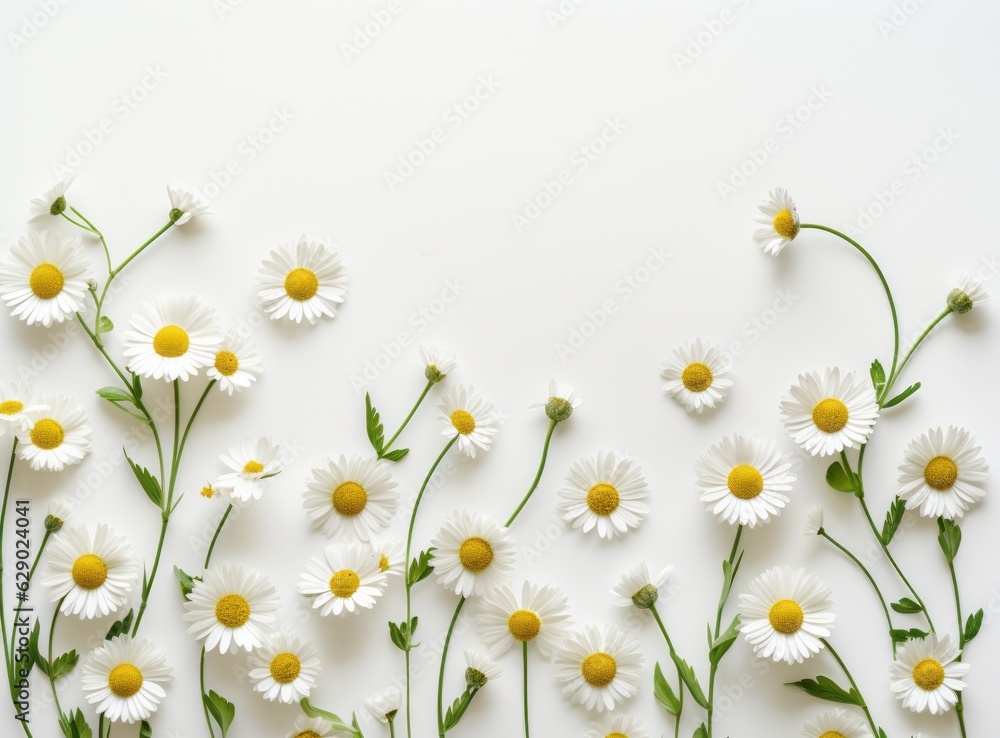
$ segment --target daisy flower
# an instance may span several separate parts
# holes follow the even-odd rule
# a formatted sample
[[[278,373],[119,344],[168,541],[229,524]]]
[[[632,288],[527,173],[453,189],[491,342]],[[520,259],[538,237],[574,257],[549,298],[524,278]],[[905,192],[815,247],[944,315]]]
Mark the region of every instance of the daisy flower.
[[[465,511],[456,511],[437,531],[431,543],[435,548],[433,562],[438,582],[462,597],[479,596],[491,591],[505,582],[515,563],[515,546],[506,529],[500,522],[488,515],[480,513],[471,514]]]
[[[874,391],[869,382],[857,379],[853,373],[844,373],[838,368],[827,368],[823,375],[813,372],[799,375],[797,384],[793,385],[780,404],[780,413],[786,429],[794,442],[812,455],[828,456],[838,453],[845,449],[863,445],[872,431],[880,412]]]
[[[397,484],[390,473],[387,463],[374,458],[341,455],[338,461],[330,459],[323,465],[313,469],[303,496],[308,519],[330,539],[345,537],[366,541],[390,523],[397,510],[399,495],[396,491]]]
[[[749,584],[750,594],[740,594],[740,607],[741,631],[757,656],[791,664],[801,662],[824,648],[823,639],[830,635],[835,618],[829,597],[831,592],[818,578],[802,569],[795,571],[788,567],[776,567],[766,571]]]
[[[146,640],[133,640],[129,635],[119,635],[107,641],[89,654],[82,667],[81,685],[88,702],[96,706],[96,712],[111,721],[133,723],[149,719],[167,694],[161,685],[171,680],[172,670],[167,664],[165,653]]]
[[[613,717],[609,715],[602,723],[592,723],[592,730],[586,734],[586,738],[648,738],[648,733],[643,729],[641,721],[634,718],[618,717]]]
[[[292,731],[287,734],[286,738],[326,738],[335,734],[331,723],[321,718],[309,718],[305,716],[300,716],[294,723]]]
[[[31,325],[40,324],[45,327],[62,322],[84,310],[90,275],[90,264],[85,258],[79,237],[65,237],[54,231],[48,230],[41,232],[30,232],[11,247],[9,258],[0,270],[0,297],[12,310],[11,315]]]
[[[81,526],[70,529],[58,536],[49,550],[47,575],[41,584],[51,589],[50,601],[61,602],[60,611],[67,615],[77,615],[82,619],[90,619],[115,613],[128,602],[128,596],[139,583],[140,569],[137,556],[131,545],[106,524],[100,524],[91,532]]]
[[[238,446],[231,446],[228,455],[219,456],[221,461],[233,471],[220,476],[214,486],[218,489],[225,490],[233,500],[244,502],[261,499],[266,486],[264,481],[282,472],[282,468],[279,460],[280,447],[266,438],[257,439],[247,438]]]
[[[444,396],[438,408],[440,418],[445,426],[441,433],[450,439],[458,438],[458,448],[467,456],[475,458],[477,447],[487,452],[499,432],[501,423],[500,415],[495,411],[493,403],[482,398],[472,386],[459,385],[450,389]]]
[[[641,500],[649,496],[649,491],[646,481],[636,461],[609,451],[600,451],[579,460],[571,467],[563,488],[559,493],[559,506],[563,513],[563,519],[571,524],[574,529],[582,528],[584,534],[596,528],[598,535],[609,540],[639,526],[649,509]]]
[[[402,704],[402,695],[399,689],[390,686],[386,691],[378,693],[368,698],[364,699],[363,703],[367,711],[378,720],[383,723],[389,723],[395,716]]]
[[[28,222],[33,223],[42,221],[52,216],[58,216],[65,212],[67,208],[66,192],[76,179],[76,174],[68,174],[43,193],[41,197],[32,198],[30,205],[31,213]]]
[[[668,395],[672,397],[688,411],[700,414],[707,408],[713,408],[724,401],[734,382],[732,378],[733,371],[718,347],[699,338],[673,350],[671,357],[662,364],[661,375],[666,382],[661,389]]]
[[[237,653],[241,648],[249,652],[261,646],[265,638],[265,627],[273,623],[280,601],[277,590],[266,576],[254,569],[238,565],[214,568],[207,571],[201,581],[196,581],[184,604],[186,611],[182,618],[191,624],[188,631],[198,640],[203,640],[206,652],[218,648],[220,653]]]
[[[981,280],[968,275],[961,275],[957,286],[949,292],[946,302],[947,306],[955,313],[964,314],[972,310],[974,306],[988,302],[989,296]]]
[[[960,655],[959,647],[946,635],[942,639],[932,634],[923,639],[910,640],[898,647],[896,660],[890,664],[890,689],[906,708],[913,712],[921,713],[927,711],[934,715],[948,712],[958,701],[958,693],[967,686],[963,679],[970,669],[970,665],[956,660]]]
[[[927,517],[961,518],[970,507],[985,496],[983,485],[988,479],[988,465],[975,438],[964,428],[949,426],[947,430],[935,428],[911,441],[904,453],[904,461],[899,467],[899,496],[905,500],[908,509],[919,509],[921,515]]]
[[[871,733],[865,722],[840,709],[835,709],[819,715],[813,720],[805,724],[801,734],[806,738],[857,738],[871,738]]]
[[[502,673],[502,668],[487,654],[471,648],[464,648],[463,651],[467,667],[465,674],[467,687],[478,690],[483,688],[488,682],[497,679]]]
[[[19,453],[22,460],[27,460],[33,470],[61,471],[64,467],[77,464],[90,452],[92,430],[83,409],[72,400],[64,395],[53,394],[47,397],[43,406],[37,406],[25,416],[26,423],[17,435],[21,444]]]
[[[495,657],[501,655],[517,643],[536,642],[542,655],[547,657],[555,651],[568,634],[572,620],[566,596],[557,588],[547,585],[535,585],[524,581],[519,599],[507,585],[501,587],[483,598],[477,620],[480,626],[484,643]]]
[[[776,256],[798,235],[800,228],[800,221],[795,204],[785,188],[777,188],[768,194],[767,198],[758,208],[762,215],[755,218],[755,222],[761,226],[754,233],[754,239],[764,252]]]
[[[787,495],[796,479],[790,464],[775,448],[775,443],[762,441],[738,433],[723,439],[695,462],[697,484],[701,491],[700,501],[707,503],[706,510],[718,516],[719,521],[752,527],[770,522],[771,518],[778,515],[790,500]]]
[[[613,626],[597,627],[588,625],[582,632],[576,633],[567,638],[556,657],[556,680],[563,685],[562,692],[571,696],[572,702],[583,705],[586,710],[613,711],[617,705],[631,698],[637,693],[645,660],[638,642],[632,635]]]
[[[457,361],[454,352],[431,345],[422,345],[417,348],[425,367],[424,374],[428,382],[437,383],[441,381],[457,367]]]
[[[644,610],[654,606],[659,596],[659,590],[665,584],[673,570],[672,566],[664,567],[655,577],[651,577],[646,562],[641,562],[625,572],[611,591],[613,596],[612,603],[620,607],[636,607]]]
[[[213,365],[222,340],[218,317],[214,309],[207,306],[197,297],[189,295],[167,295],[143,304],[130,320],[131,330],[125,331],[123,338],[124,354],[128,360],[128,370],[148,378],[186,381],[197,374],[201,368]]]
[[[574,389],[569,385],[557,383],[554,379],[549,381],[549,399],[545,402],[537,402],[529,405],[529,409],[544,408],[547,417],[552,421],[560,422],[569,418],[574,410],[580,406],[583,402],[582,398],[574,397]]]
[[[402,541],[391,539],[384,539],[380,536],[374,536],[368,540],[373,560],[377,562],[380,571],[388,576],[400,575],[404,574],[404,550]]]
[[[68,497],[53,499],[49,504],[44,522],[44,526],[47,532],[52,533],[58,532],[70,517],[73,509]]]
[[[806,525],[804,531],[805,535],[810,536],[819,535],[823,529],[824,521],[824,508],[817,506],[810,509],[806,518]]]
[[[286,317],[298,323],[304,319],[314,325],[321,316],[335,317],[337,306],[345,300],[347,277],[338,252],[324,243],[310,241],[303,234],[295,245],[283,245],[271,251],[268,258],[263,261],[258,273],[258,298],[267,314],[274,320]]]
[[[168,186],[167,191],[171,209],[169,213],[170,220],[177,225],[183,225],[194,217],[205,214],[211,214],[209,206],[199,195],[181,188]]]
[[[224,336],[212,364],[207,371],[208,378],[217,381],[221,391],[226,391],[230,395],[250,387],[257,379],[263,371],[260,357],[255,344],[233,331],[229,331]]]
[[[344,616],[348,613],[360,614],[362,609],[371,609],[385,592],[388,580],[370,553],[359,542],[343,545],[330,545],[325,548],[323,558],[312,557],[306,564],[306,569],[300,576],[298,587],[300,593],[312,599],[312,607],[319,610],[324,617],[332,613],[337,616]]]
[[[17,433],[30,426],[31,418],[36,417],[48,412],[49,408],[39,401],[36,391],[29,385],[21,381],[15,381],[0,385],[0,438],[10,431]]]
[[[259,648],[250,655],[248,662],[248,675],[253,685],[254,691],[262,693],[266,700],[289,704],[296,703],[309,696],[312,689],[316,684],[316,678],[321,669],[316,650],[311,644],[284,635],[274,635],[266,639]]]

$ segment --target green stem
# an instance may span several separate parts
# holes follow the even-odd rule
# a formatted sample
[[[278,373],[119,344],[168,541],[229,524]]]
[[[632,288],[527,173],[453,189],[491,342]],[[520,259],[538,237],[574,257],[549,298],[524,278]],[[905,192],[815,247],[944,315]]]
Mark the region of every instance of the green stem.
[[[446,731],[444,724],[443,695],[443,681],[446,661],[451,639],[456,622],[463,607],[466,602],[466,598],[462,597],[459,601],[449,625],[443,647],[439,675],[437,695],[437,710],[438,732],[439,738],[444,738]]]
[[[216,529],[207,552],[204,567],[207,570],[209,566],[212,555],[215,545],[225,523],[233,508],[233,504],[229,504],[226,509]]]
[[[382,450],[378,455],[378,459],[382,459],[389,452],[393,444],[401,434],[420,406],[428,393],[435,383],[428,381],[425,387],[407,416],[401,425],[394,434],[384,446]]]
[[[3,543],[6,517],[18,442],[16,436],[12,443],[10,461],[8,467],[2,504],[0,508],[0,634],[3,642],[5,667],[9,682],[13,684],[12,661],[12,655],[7,646],[6,613],[6,607],[4,603],[3,554]]]
[[[80,218],[86,225],[83,225],[74,221],[63,213],[63,216],[70,222],[97,235],[101,242],[106,257],[108,273],[111,273],[112,269],[110,252],[104,236],[101,231],[76,208],[71,206],[70,210]]]
[[[939,323],[952,312],[951,308],[945,308],[921,333],[914,342],[906,353],[893,374],[891,374],[887,380],[882,396],[882,403],[887,400],[892,387],[917,348],[922,342]]]
[[[860,706],[866,717],[870,727],[873,736],[877,736],[879,732],[877,727],[864,698],[854,679],[846,665],[840,656],[832,646],[827,639],[820,639],[838,663],[849,682],[851,686],[857,694],[861,702]]]
[[[390,738],[395,738],[394,717],[388,719],[389,729]]]
[[[201,650],[200,663],[200,686],[203,697],[202,700],[204,714],[210,737],[215,738],[214,730],[212,724],[212,720],[204,697],[207,693],[205,686],[205,658],[206,652],[204,646]]]
[[[654,604],[649,606],[649,610],[653,616],[667,644],[672,661],[677,665],[676,653],[674,647],[659,613]],[[678,711],[675,717],[675,729],[674,734],[675,738],[679,738],[679,731],[683,707],[684,685],[680,667],[677,666],[678,686]]]
[[[964,628],[963,623],[963,616],[957,576],[953,560],[949,559],[948,563],[953,589],[958,629],[958,638],[960,650],[958,660],[962,659],[964,655],[964,649],[966,645]],[[964,718],[963,692],[959,691],[957,693],[956,715],[959,723],[960,731],[962,738],[966,738],[966,730]]]
[[[46,530],[37,552],[28,572],[26,583],[26,588],[29,588],[34,574],[41,559],[47,544],[51,536],[51,532]],[[19,601],[14,610],[14,622],[16,623],[22,613],[23,607],[23,601]],[[10,648],[9,652],[13,655],[15,648],[16,632],[12,629],[10,640]]]
[[[528,669],[528,641],[523,641],[522,646],[523,676],[523,710],[524,732],[524,738],[529,738],[529,708]]]
[[[51,622],[47,647],[47,656],[49,664],[53,664],[53,656],[54,636],[56,627],[56,623],[65,597],[63,597],[58,602],[53,613]],[[49,679],[50,685],[53,695],[54,702],[57,710],[57,716],[61,717],[63,715],[58,696],[55,677],[50,672]]]
[[[714,691],[715,681],[718,669],[718,664],[712,664],[710,668],[707,719],[707,738],[712,738],[712,731],[714,715]],[[718,639],[721,631],[721,624],[723,612],[733,583],[729,581],[729,586],[723,588],[717,610],[713,639]],[[740,524],[737,530],[728,560],[730,569],[735,561],[744,526]]]

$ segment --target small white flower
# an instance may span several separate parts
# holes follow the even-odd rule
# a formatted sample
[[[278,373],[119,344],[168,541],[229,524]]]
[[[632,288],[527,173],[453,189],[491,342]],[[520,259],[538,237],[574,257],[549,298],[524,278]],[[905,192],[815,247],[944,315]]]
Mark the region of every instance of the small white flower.
[[[9,431],[17,434],[29,428],[31,419],[43,416],[50,409],[40,401],[38,394],[31,386],[22,381],[15,381],[0,385],[0,437],[4,436]]]
[[[436,548],[433,560],[438,582],[462,597],[479,596],[491,591],[505,582],[515,563],[515,546],[506,529],[499,521],[483,513],[471,514],[465,511],[457,511],[439,527],[431,543]]]
[[[79,237],[64,237],[52,229],[40,232],[30,232],[11,247],[9,258],[0,269],[0,297],[12,310],[11,315],[23,321],[29,326],[37,324],[48,327],[54,323],[61,323],[84,310],[90,275],[90,263],[86,260]]]
[[[899,646],[895,661],[889,665],[890,688],[906,709],[917,713],[929,711],[933,715],[947,713],[958,701],[958,693],[968,685],[963,680],[970,669],[970,665],[956,660],[960,655],[959,647],[946,635],[942,639],[932,634],[923,639],[913,639]]]
[[[863,720],[859,719],[840,709],[835,709],[819,715],[813,720],[805,724],[801,735],[807,738],[858,738],[871,738],[871,732]]]
[[[226,392],[230,395],[250,387],[257,379],[263,371],[260,357],[254,344],[230,330],[225,335],[215,356],[214,362],[207,371],[207,378],[218,381],[220,390]]]
[[[760,227],[754,231],[754,239],[764,252],[776,256],[797,236],[800,230],[800,220],[795,204],[785,188],[777,188],[768,194],[767,199],[757,207],[762,215],[756,217],[755,221]]]
[[[456,355],[450,350],[431,345],[420,345],[418,350],[425,367],[424,375],[428,382],[437,383],[441,381],[457,367]]]
[[[373,457],[365,458],[356,455],[349,458],[341,455],[338,461],[329,459],[321,466],[313,469],[303,496],[308,519],[330,539],[344,537],[366,541],[389,524],[397,511],[399,495],[396,490],[397,484],[390,473],[388,464]]]
[[[461,385],[449,389],[438,408],[440,418],[444,426],[442,434],[450,439],[457,438],[458,447],[467,456],[475,458],[477,447],[486,452],[499,433],[501,422],[499,414],[495,411],[493,403],[486,400],[476,393],[474,387]]]
[[[487,654],[471,648],[464,648],[463,652],[467,666],[466,675],[466,681],[468,686],[480,689],[489,682],[499,677],[502,673],[502,668]]]
[[[134,640],[127,635],[118,635],[92,651],[83,663],[81,685],[88,702],[96,706],[96,712],[111,721],[133,723],[150,718],[167,694],[161,685],[171,680],[172,670],[167,666],[165,653],[146,640]]]
[[[402,541],[395,539],[386,539],[379,535],[374,535],[369,541],[372,558],[376,561],[380,571],[388,576],[400,576],[404,574],[405,565],[404,558],[404,549]]]
[[[579,460],[571,467],[563,488],[558,493],[560,509],[564,519],[575,529],[581,529],[585,533],[595,529],[601,538],[611,539],[639,526],[650,509],[641,501],[649,496],[649,489],[637,462],[633,459],[622,457],[611,451],[600,451]]]
[[[918,509],[922,516],[933,518],[942,517],[952,519],[961,518],[968,509],[986,495],[983,486],[988,479],[988,465],[974,436],[964,428],[950,426],[946,429],[935,428],[911,441],[904,454],[904,461],[899,467],[899,496],[905,500],[907,509]]]
[[[548,401],[532,403],[528,409],[544,408],[548,418],[556,422],[560,422],[569,418],[572,414],[583,402],[582,398],[574,397],[574,389],[569,385],[558,383],[554,380],[550,380]]]
[[[219,457],[222,462],[233,471],[220,476],[214,486],[227,492],[230,498],[244,503],[261,498],[266,487],[266,480],[282,472],[280,461],[280,447],[266,438],[255,439],[247,438],[238,446],[231,446],[228,454]]]
[[[969,275],[962,275],[956,287],[949,292],[946,303],[953,312],[960,314],[965,314],[972,310],[975,306],[983,304],[989,300],[989,295],[984,286],[982,281]]]
[[[29,461],[32,470],[62,471],[63,467],[78,464],[90,452],[92,430],[83,409],[72,400],[64,395],[55,394],[43,398],[43,404],[25,413],[25,424],[17,435],[20,443],[19,458]]]
[[[662,364],[661,375],[666,382],[662,388],[667,395],[672,397],[688,411],[700,414],[707,408],[713,408],[722,403],[733,385],[733,370],[718,347],[701,339],[695,339],[673,350],[671,357]]]
[[[387,579],[372,555],[359,542],[343,545],[330,545],[325,548],[323,558],[309,558],[306,569],[300,576],[298,587],[299,592],[312,600],[312,607],[319,610],[324,617],[332,613],[336,616],[344,616],[350,613],[359,614],[364,609],[371,609],[385,592]]]
[[[638,641],[629,633],[611,625],[603,628],[588,625],[584,630],[567,638],[555,659],[556,669],[555,675],[556,681],[562,684],[562,693],[571,696],[573,702],[582,705],[585,709],[599,712],[612,711],[620,704],[632,698],[638,691],[645,661]]]
[[[206,652],[218,648],[220,653],[235,653],[242,649],[249,652],[261,646],[265,638],[265,627],[273,624],[280,601],[276,588],[265,575],[251,568],[242,566],[223,566],[208,570],[201,581],[197,581],[184,604],[186,611],[182,619],[191,623],[188,631],[198,640],[203,640]]]
[[[59,216],[67,210],[66,192],[76,179],[76,174],[69,174],[61,179],[39,197],[33,198],[30,205],[31,209],[31,216],[28,220],[29,223],[39,222],[53,216]]]
[[[335,317],[337,305],[343,303],[346,292],[347,277],[338,252],[324,243],[310,241],[303,234],[295,245],[283,245],[271,251],[268,258],[263,261],[258,273],[258,298],[266,313],[274,320],[286,317],[299,324],[303,319],[314,325],[321,316]]]
[[[130,320],[131,329],[123,333],[124,354],[128,360],[128,369],[147,378],[186,381],[197,374],[201,368],[213,365],[222,341],[222,333],[219,329],[219,320],[215,310],[207,306],[197,297],[189,295],[167,295],[143,304]]]
[[[61,529],[70,517],[72,513],[73,507],[67,496],[54,499],[49,503],[46,517],[44,522],[46,530],[50,532],[55,532]]]
[[[819,506],[815,506],[808,511],[806,519],[806,525],[803,533],[808,536],[818,535],[823,528],[824,522],[824,509]]]
[[[363,703],[367,711],[378,720],[383,723],[387,723],[391,721],[401,707],[402,703],[402,695],[399,689],[395,687],[390,687],[386,690],[375,694],[370,697],[365,699]]]
[[[180,188],[168,186],[167,191],[171,207],[169,218],[177,225],[182,225],[198,215],[211,214],[209,206],[198,194]]]
[[[636,607],[640,609],[648,609],[653,606],[659,597],[660,590],[666,582],[673,570],[672,566],[664,567],[654,578],[650,574],[646,562],[641,562],[623,573],[618,582],[611,590],[613,604],[620,607]]]
[[[549,656],[567,636],[572,619],[566,596],[558,589],[549,585],[535,585],[525,581],[519,599],[508,586],[502,586],[483,597],[477,619],[483,636],[483,642],[495,656],[500,656],[516,644],[534,641],[543,656]]]
[[[585,738],[648,738],[648,734],[643,728],[641,721],[630,717],[616,717],[609,715],[601,723],[592,723],[592,730],[587,733]]]
[[[821,376],[817,371],[799,375],[797,384],[793,385],[780,404],[780,413],[786,429],[795,443],[812,455],[826,456],[836,454],[847,448],[859,447],[866,442],[879,416],[879,407],[871,384],[837,368],[828,368]]]
[[[309,718],[306,716],[300,716],[295,722],[292,731],[288,732],[285,738],[326,738],[335,734],[331,723],[322,718]],[[338,732],[337,735],[345,735]]]
[[[248,662],[248,675],[255,691],[261,692],[266,700],[289,704],[296,703],[309,696],[312,688],[316,686],[316,678],[321,669],[316,650],[312,645],[295,638],[278,635],[273,635],[265,640],[260,647],[250,655]]]

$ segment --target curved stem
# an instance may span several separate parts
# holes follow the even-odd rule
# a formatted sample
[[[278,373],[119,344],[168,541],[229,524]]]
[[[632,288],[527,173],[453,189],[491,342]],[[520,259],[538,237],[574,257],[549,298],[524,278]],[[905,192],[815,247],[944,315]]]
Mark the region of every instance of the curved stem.
[[[885,387],[882,397],[883,403],[889,398],[889,394],[895,382],[901,374],[907,363],[917,348],[922,342],[939,323],[952,312],[951,308],[945,308],[920,334],[911,346],[895,370],[888,378]]]
[[[537,488],[545,468],[551,439],[556,426],[558,422],[554,420],[550,422],[544,441],[541,458],[534,478],[528,490],[518,506],[506,521],[505,525],[508,529],[523,509]]]
[[[677,665],[678,689],[678,711],[675,717],[675,729],[674,734],[675,738],[679,738],[679,731],[683,707],[684,685],[681,673],[680,667]],[[667,644],[672,661],[677,664],[675,657],[676,653],[671,640],[663,622],[654,604],[648,608],[653,616]]]
[[[714,715],[714,692],[715,680],[718,669],[718,664],[712,664],[710,668],[707,719],[706,727],[708,738],[712,738],[712,730]],[[721,622],[723,613],[732,585],[732,580],[723,588],[717,610],[713,639],[718,639],[721,631]],[[729,567],[731,568],[736,558],[744,526],[742,524],[738,526],[728,560]]]
[[[70,210],[80,218],[86,225],[82,225],[74,221],[63,213],[63,217],[75,225],[91,232],[100,239],[106,258],[109,275],[112,271],[112,266],[110,252],[104,236],[100,230],[78,210],[74,207],[70,206]]]
[[[524,737],[529,738],[529,710],[528,667],[528,641],[523,641],[522,646],[523,676],[523,709]]]
[[[454,628],[460,613],[466,602],[466,598],[462,597],[459,601],[449,625],[443,647],[439,674],[437,696],[437,712],[438,730],[439,738],[444,738],[446,731],[444,725],[443,692],[443,683],[445,667],[450,643]]]
[[[877,736],[879,732],[863,696],[848,668],[840,656],[832,646],[827,639],[820,639],[840,666],[851,686],[858,695],[861,702],[860,706],[866,717],[870,727],[873,736]]]
[[[49,664],[53,664],[53,649],[56,624],[65,596],[58,601],[53,613],[51,622],[47,647],[47,656]],[[50,672],[49,679],[54,701],[60,721],[63,714],[60,704],[57,691],[55,677]]]
[[[957,576],[953,560],[949,560],[948,563],[952,584],[954,596],[958,630],[958,638],[960,650],[958,660],[962,659],[964,655],[964,649],[966,645],[963,621],[963,616]],[[957,694],[956,715],[959,723],[960,731],[962,738],[966,738],[966,730],[964,718],[963,694],[960,690]]]
[[[175,468],[179,463],[187,440],[193,424],[209,393],[218,380],[212,379],[208,383],[195,406],[182,434],[177,450]],[[176,475],[176,467],[171,479],[170,494],[171,500]],[[179,415],[179,403],[175,407],[175,412]],[[178,401],[175,394],[175,403],[179,402]]]
[[[51,532],[46,530],[37,552],[28,572],[26,583],[26,588],[30,587],[33,576],[41,559],[47,544],[51,536]],[[14,610],[14,622],[17,622],[23,610],[24,601],[20,599]],[[12,629],[10,641],[10,648],[9,652],[13,654],[15,650],[16,632]]]
[[[233,508],[233,504],[229,504],[216,529],[207,552],[204,567],[206,570],[209,566],[210,562],[215,545],[225,523]]]
[[[200,665],[200,685],[202,696],[203,709],[208,729],[209,734],[211,738],[215,738],[214,730],[212,724],[212,720],[206,703],[204,697],[207,693],[205,686],[205,658],[206,652],[204,646],[201,650]]]
[[[383,458],[403,431],[414,415],[422,403],[428,393],[433,386],[435,382],[428,381],[425,387],[407,416],[394,434],[384,446],[382,450],[378,455],[379,460]]]

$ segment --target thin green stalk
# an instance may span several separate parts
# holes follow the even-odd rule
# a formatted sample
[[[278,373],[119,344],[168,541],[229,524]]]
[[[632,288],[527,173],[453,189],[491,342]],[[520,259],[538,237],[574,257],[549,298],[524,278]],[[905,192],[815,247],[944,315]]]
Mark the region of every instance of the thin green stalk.
[[[865,700],[858,686],[846,665],[840,656],[832,646],[827,639],[820,639],[838,663],[849,682],[851,686],[858,695],[861,702],[860,706],[866,717],[873,735],[879,735],[878,729]]]
[[[915,351],[922,342],[939,323],[952,312],[951,307],[944,309],[922,332],[917,338],[906,353],[893,374],[891,374],[887,380],[884,391],[882,395],[882,402],[886,401],[895,382],[901,374],[904,368]]]
[[[51,531],[46,530],[37,552],[28,572],[26,583],[26,588],[30,588],[30,584],[34,574],[41,559],[47,544],[51,536]],[[14,610],[14,622],[16,623],[22,613],[23,607],[23,601],[19,601]],[[10,640],[10,647],[9,651],[12,655],[15,649],[16,631],[12,630]]]
[[[215,545],[225,523],[233,508],[233,504],[229,504],[226,509],[216,529],[207,552],[204,567],[206,570],[209,566],[210,562]]]
[[[428,393],[435,383],[429,380],[418,398],[416,402],[398,429],[385,445],[382,450],[378,455],[378,459],[382,459],[389,452],[392,446],[408,424],[422,403]]]
[[[445,666],[450,643],[454,628],[460,613],[466,602],[466,597],[461,597],[449,625],[444,643],[439,672],[437,695],[437,709],[438,731],[439,738],[444,738],[446,732],[444,724],[443,695],[443,686]]]
[[[707,720],[706,726],[707,732],[707,738],[712,738],[713,721],[714,717],[714,691],[715,681],[718,669],[718,664],[711,664],[710,669]],[[732,581],[728,587],[724,586],[717,609],[713,639],[717,640],[720,635],[723,612],[728,600],[728,596],[731,591]],[[740,523],[737,530],[728,560],[730,568],[735,561],[744,526]]]
[[[3,572],[3,543],[6,517],[18,442],[15,436],[12,444],[11,453],[5,484],[4,494],[0,511],[0,634],[3,640],[5,668],[9,682],[13,683],[11,653],[7,648],[6,608],[4,601]]]
[[[523,710],[524,732],[524,738],[529,738],[529,711],[528,665],[528,641],[523,641],[522,646],[523,676]]]
[[[63,217],[80,227],[91,232],[100,239],[106,257],[108,273],[111,274],[112,268],[110,252],[104,236],[102,232],[76,208],[71,206],[70,210],[80,218],[86,225],[82,225],[74,221],[63,213]]]
[[[47,646],[47,656],[49,664],[53,664],[53,656],[54,636],[56,627],[56,623],[65,597],[62,597],[58,602],[53,613],[49,633],[49,638]],[[57,716],[61,717],[63,713],[61,709],[56,686],[56,679],[51,672],[49,678],[50,685],[53,695],[54,702],[57,710]]]
[[[205,656],[206,652],[204,646],[201,650],[200,663],[200,686],[203,697],[202,700],[205,718],[211,738],[215,738],[214,730],[212,724],[212,720],[204,697],[207,693],[205,686]]]
[[[963,621],[963,616],[957,576],[953,560],[948,560],[948,564],[953,588],[958,629],[958,637],[960,649],[958,660],[962,660],[964,653],[964,649],[966,645]],[[963,692],[959,691],[957,693],[956,715],[959,723],[960,731],[962,738],[966,738],[966,728],[964,718]]]
[[[667,644],[672,661],[677,664],[675,650],[671,640],[663,622],[654,604],[649,606],[649,610],[653,616]],[[680,667],[677,665],[678,688],[678,711],[675,717],[675,729],[674,734],[675,738],[679,738],[679,730],[683,708],[684,690],[684,685],[681,673]]]
[[[395,738],[394,718],[390,718],[388,721],[390,738]]]

